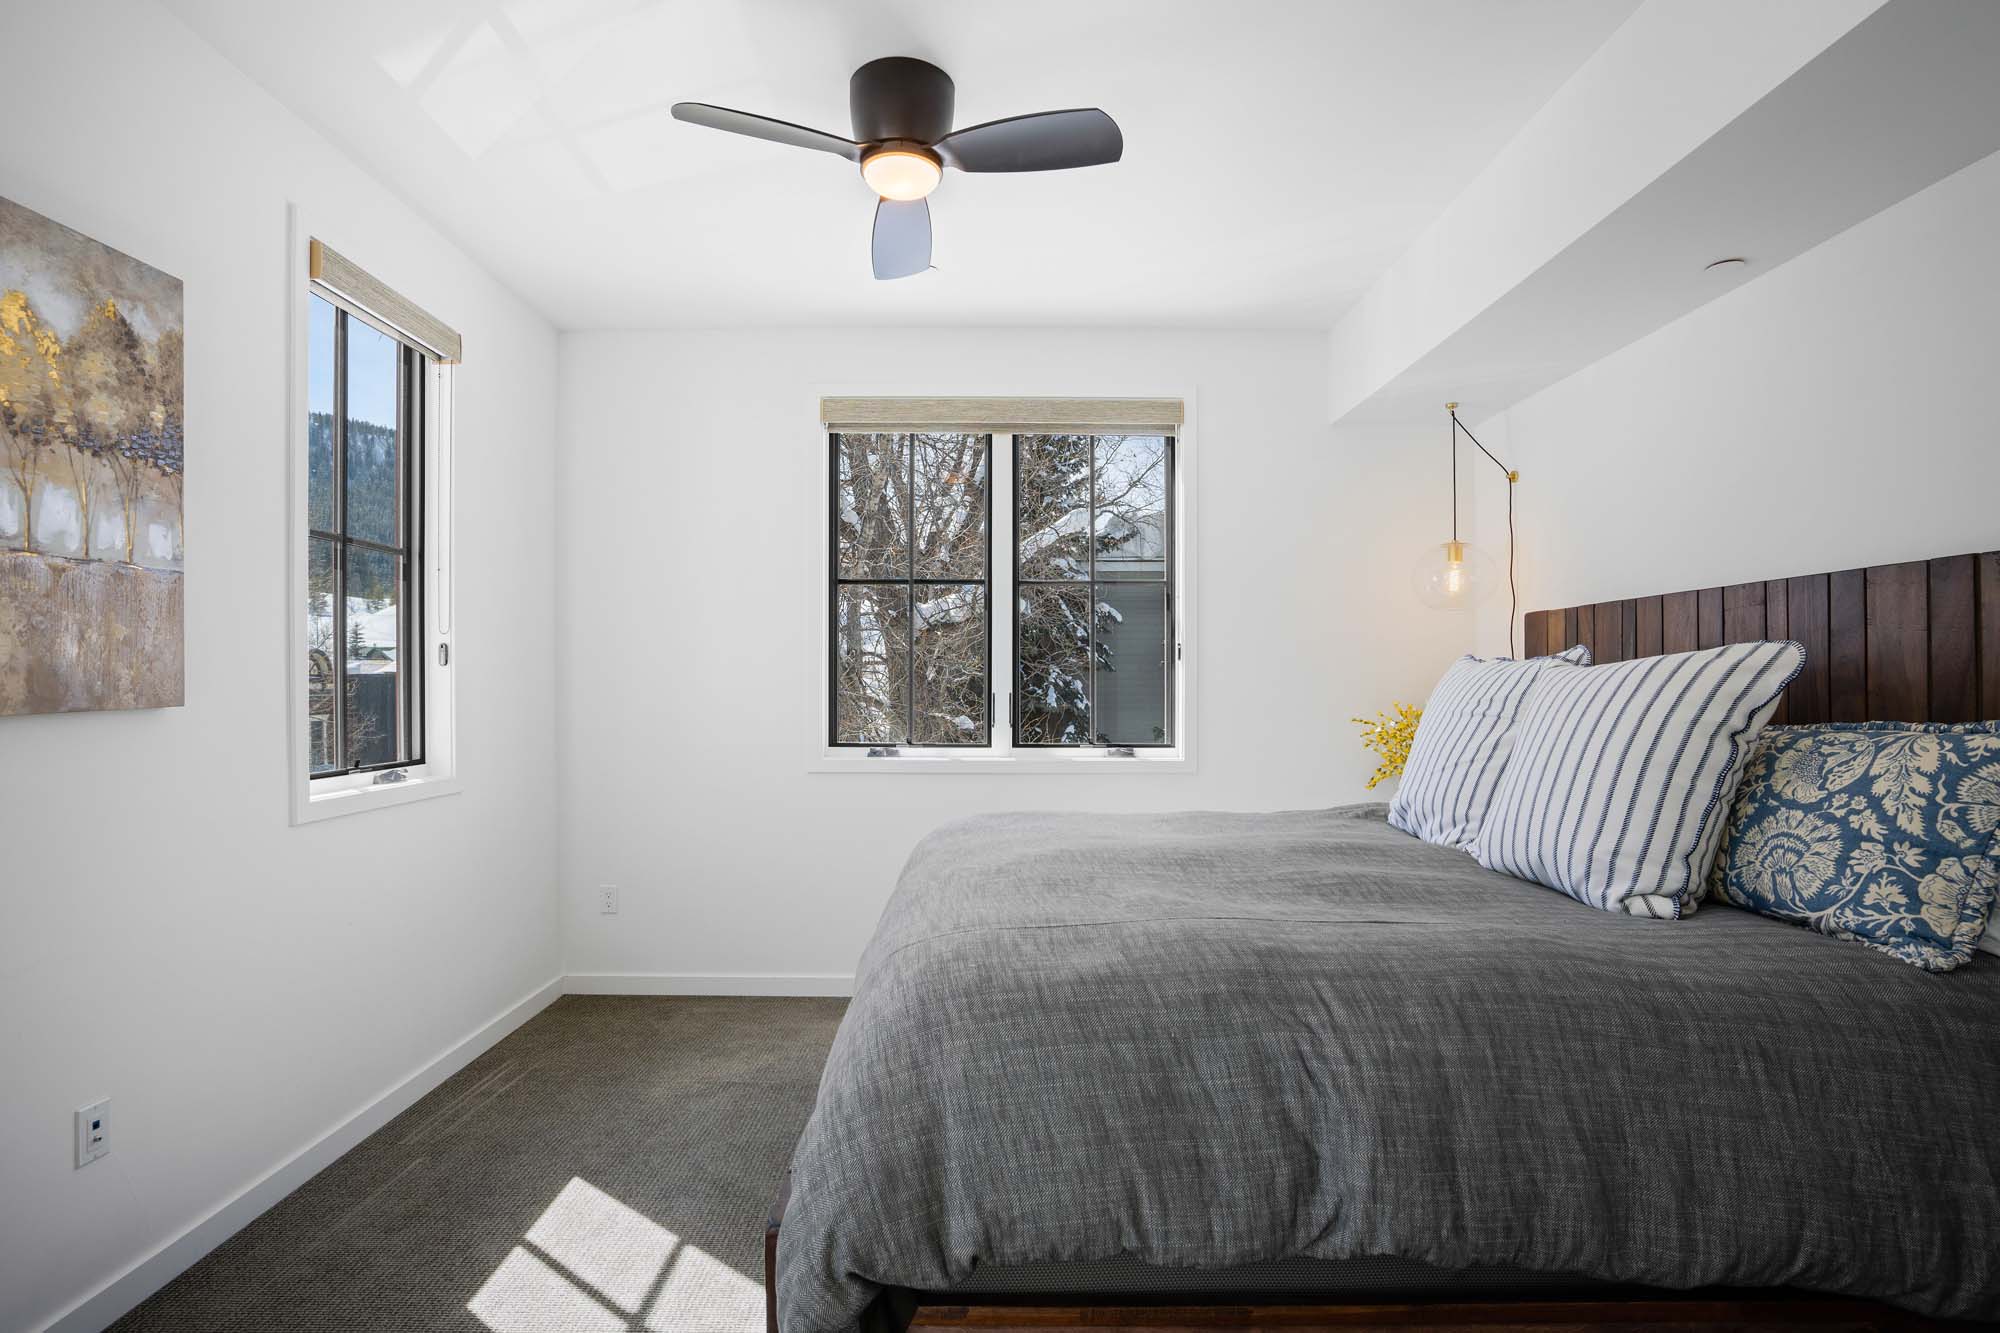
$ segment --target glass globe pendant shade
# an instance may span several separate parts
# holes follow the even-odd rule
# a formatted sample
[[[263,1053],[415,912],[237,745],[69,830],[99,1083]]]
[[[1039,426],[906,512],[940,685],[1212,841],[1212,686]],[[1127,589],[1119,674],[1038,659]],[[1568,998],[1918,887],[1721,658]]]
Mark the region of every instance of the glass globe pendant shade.
[[[1453,540],[1426,547],[1412,570],[1413,586],[1425,605],[1438,609],[1461,609],[1471,607],[1490,593],[1494,586],[1491,563],[1485,555],[1469,543]]]

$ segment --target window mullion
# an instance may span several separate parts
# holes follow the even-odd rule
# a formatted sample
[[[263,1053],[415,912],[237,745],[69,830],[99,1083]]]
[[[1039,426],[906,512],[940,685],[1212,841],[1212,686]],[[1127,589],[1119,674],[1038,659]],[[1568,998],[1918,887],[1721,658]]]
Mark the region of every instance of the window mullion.
[[[1088,507],[1085,518],[1085,532],[1088,563],[1086,590],[1087,658],[1087,729],[1083,744],[1093,746],[1101,734],[1097,703],[1098,694],[1097,681],[1096,571],[1095,567],[1097,499],[1097,436],[1089,436],[1088,486]]]
[[[347,725],[346,570],[348,556],[345,538],[347,528],[346,365],[347,312],[337,310],[334,325],[332,420],[332,528],[337,535],[330,546],[333,565],[333,640],[329,655],[333,678],[332,752],[334,773],[343,773],[349,768],[346,737]]]
[[[414,505],[418,491],[418,431],[415,395],[419,383],[413,350],[400,346],[398,361],[399,414],[398,467],[398,517],[403,554],[398,558],[399,635],[397,680],[400,698],[399,716],[402,733],[397,745],[398,757],[411,766],[421,761],[421,742],[418,736],[419,692],[426,656],[418,631],[415,551],[420,534]]]
[[[1014,747],[1013,711],[1017,625],[1015,612],[1014,557],[1017,525],[1013,470],[1014,435],[996,433],[990,437],[987,462],[988,484],[988,641],[989,741],[994,754],[1011,754]],[[1009,631],[1004,635],[991,632],[995,624],[1005,625]],[[1007,464],[1003,468],[999,462],[1003,449]],[[1003,553],[999,544],[1004,540],[1008,549]]]
[[[914,432],[906,437],[906,456],[909,464],[906,475],[905,498],[906,521],[905,538],[907,557],[905,590],[906,594],[906,727],[904,745],[916,745],[916,726],[917,632],[914,595],[917,552],[914,491],[915,485],[916,436]]]

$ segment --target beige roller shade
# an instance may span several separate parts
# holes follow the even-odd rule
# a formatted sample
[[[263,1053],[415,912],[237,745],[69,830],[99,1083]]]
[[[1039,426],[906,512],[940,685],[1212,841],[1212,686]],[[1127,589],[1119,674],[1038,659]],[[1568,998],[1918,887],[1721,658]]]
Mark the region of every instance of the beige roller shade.
[[[441,362],[456,363],[462,361],[462,340],[458,332],[391,289],[316,237],[309,242],[309,277],[434,353]]]
[[[1090,433],[1097,432],[1175,432],[1184,422],[1184,403],[1178,399],[1062,398],[829,397],[820,400],[821,420],[829,429],[860,431],[927,429],[965,431]]]

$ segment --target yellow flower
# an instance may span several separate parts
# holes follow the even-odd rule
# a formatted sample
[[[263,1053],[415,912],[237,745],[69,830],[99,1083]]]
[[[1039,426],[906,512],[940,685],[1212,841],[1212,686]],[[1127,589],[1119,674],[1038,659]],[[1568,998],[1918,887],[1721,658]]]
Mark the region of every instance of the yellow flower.
[[[1401,775],[1407,762],[1422,710],[1402,703],[1393,703],[1391,713],[1379,712],[1373,719],[1354,716],[1351,720],[1361,728],[1361,742],[1364,748],[1381,756],[1381,762],[1365,784],[1370,791],[1383,781]]]

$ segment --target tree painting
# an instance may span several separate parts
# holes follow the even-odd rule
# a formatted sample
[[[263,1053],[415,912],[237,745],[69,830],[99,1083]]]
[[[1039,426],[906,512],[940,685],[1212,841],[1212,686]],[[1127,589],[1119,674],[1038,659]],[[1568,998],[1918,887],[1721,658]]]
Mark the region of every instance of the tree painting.
[[[184,358],[181,281],[8,200],[0,197],[0,714],[179,705],[183,696],[183,603]]]

